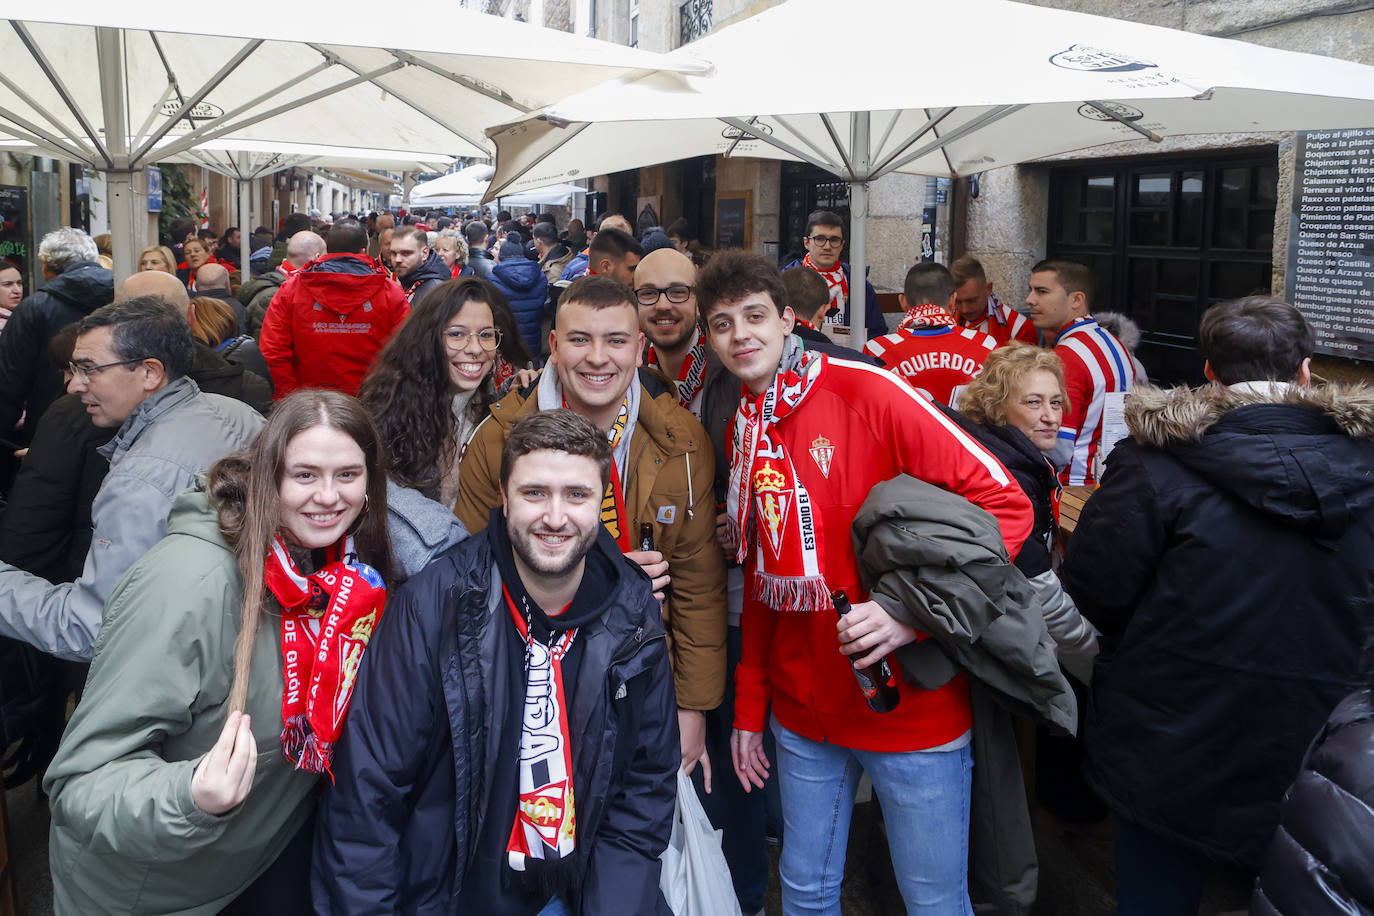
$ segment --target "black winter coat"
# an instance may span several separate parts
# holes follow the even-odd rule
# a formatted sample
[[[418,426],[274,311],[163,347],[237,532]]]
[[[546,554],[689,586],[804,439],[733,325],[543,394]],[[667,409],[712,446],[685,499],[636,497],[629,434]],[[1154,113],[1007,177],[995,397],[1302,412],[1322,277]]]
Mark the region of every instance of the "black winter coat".
[[[79,321],[92,311],[112,301],[114,293],[112,272],[93,261],[74,264],[26,298],[16,307],[0,338],[0,436],[6,436],[27,409],[29,420],[18,440],[24,446],[31,442],[38,419],[64,390],[61,373],[50,365],[47,350],[50,340],[66,325]]]
[[[1251,901],[1251,916],[1337,916],[1374,912],[1374,690],[1368,689],[1351,694],[1336,708],[1308,750],[1300,772],[1285,798],[1279,827],[1270,846]]]
[[[509,704],[523,701],[490,689],[506,682],[504,673],[493,671],[502,627],[510,625],[485,532],[449,549],[393,595],[363,660],[345,729],[332,764],[335,783],[322,799],[311,871],[317,914],[451,914],[485,817],[505,815],[486,810],[492,767],[516,763],[496,760],[502,738],[494,724],[505,722]],[[583,651],[571,710],[580,887],[569,909],[576,916],[622,913],[669,916],[659,889],[659,858],[670,837],[680,757],[675,695],[661,620],[646,577],[629,565],[604,529],[594,547],[625,572],[602,618],[578,629]]]
[[[114,437],[118,429],[95,427],[78,395],[68,394],[58,398],[35,424],[36,432],[17,477],[0,526],[0,559],[53,583],[72,582],[81,575],[92,540],[92,503],[109,470],[109,461],[96,451]]]
[[[451,270],[437,253],[431,249],[429,256],[409,274],[398,280],[412,305],[418,303],[424,295],[437,285],[452,278]]]
[[[265,416],[272,408],[273,384],[245,366],[231,363],[213,349],[196,339],[192,368],[188,374],[203,392],[218,394],[246,403]]]
[[[522,337],[529,352],[535,355],[539,354],[542,348],[541,333],[545,302],[548,290],[548,280],[536,261],[525,259],[511,259],[496,263],[488,280],[503,293],[514,314]]]
[[[1053,504],[1059,485],[1056,473],[1044,455],[1020,429],[1007,425],[1000,426],[975,422],[952,408],[935,402],[935,406],[951,420],[971,435],[1004,465],[1030,499],[1034,509],[1034,528],[1013,562],[1029,579],[1051,569],[1051,547],[1055,526]]]
[[[1126,414],[1132,437],[1115,446],[1099,489],[1089,500],[1069,545],[1062,576],[1065,588],[1102,634],[1084,726],[1088,780],[1117,814],[1217,860],[1256,870],[1278,820],[1281,800],[1308,743],[1334,706],[1356,687],[1364,629],[1374,598],[1374,391],[1348,387],[1297,388],[1285,396],[1255,395],[1211,384],[1195,392],[1135,389]]]

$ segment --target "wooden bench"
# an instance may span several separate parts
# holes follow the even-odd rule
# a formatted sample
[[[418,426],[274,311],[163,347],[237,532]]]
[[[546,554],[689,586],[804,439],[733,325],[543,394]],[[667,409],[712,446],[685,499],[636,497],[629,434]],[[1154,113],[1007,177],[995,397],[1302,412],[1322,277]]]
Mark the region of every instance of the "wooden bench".
[[[1060,503],[1060,530],[1063,537],[1067,539],[1075,530],[1083,509],[1088,499],[1096,486],[1063,486]]]

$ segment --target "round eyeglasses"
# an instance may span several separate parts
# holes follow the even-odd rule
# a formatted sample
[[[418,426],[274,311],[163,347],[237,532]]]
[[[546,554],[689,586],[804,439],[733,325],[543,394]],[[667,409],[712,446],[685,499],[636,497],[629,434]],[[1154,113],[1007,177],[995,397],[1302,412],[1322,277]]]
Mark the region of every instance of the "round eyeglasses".
[[[454,349],[460,350],[467,346],[470,339],[475,336],[481,348],[488,352],[496,350],[501,340],[501,330],[494,328],[487,328],[475,331],[469,331],[459,327],[448,327],[443,332],[448,345]]]

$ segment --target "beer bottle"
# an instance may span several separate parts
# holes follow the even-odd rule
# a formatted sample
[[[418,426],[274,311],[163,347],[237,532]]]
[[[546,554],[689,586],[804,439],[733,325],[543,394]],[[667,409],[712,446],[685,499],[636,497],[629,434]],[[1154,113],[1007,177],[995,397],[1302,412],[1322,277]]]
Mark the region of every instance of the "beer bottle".
[[[900,695],[896,680],[886,658],[861,669],[851,664],[851,668],[861,691],[871,709],[878,713],[886,713],[892,711],[899,703]],[[850,609],[850,602],[842,590],[835,590],[830,593],[838,617],[843,617]]]
[[[639,545],[638,549],[641,551],[653,551],[655,548],[652,523],[642,523],[639,527]]]

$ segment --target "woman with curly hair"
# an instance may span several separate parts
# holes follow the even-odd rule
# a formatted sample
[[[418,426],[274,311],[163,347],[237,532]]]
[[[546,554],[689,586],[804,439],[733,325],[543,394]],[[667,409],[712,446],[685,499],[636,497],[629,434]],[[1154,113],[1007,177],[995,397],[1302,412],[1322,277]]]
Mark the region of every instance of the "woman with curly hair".
[[[458,465],[464,448],[504,384],[531,361],[505,296],[490,283],[471,277],[440,283],[414,304],[410,315],[380,353],[362,385],[359,397],[381,431],[392,480],[452,508],[459,492]]]
[[[1062,668],[1087,684],[1098,648],[1096,629],[1083,618],[1062,587],[1051,565],[1053,535],[1057,526],[1059,487],[1056,471],[1045,456],[1055,446],[1063,414],[1069,409],[1062,362],[1052,351],[1017,342],[993,350],[979,375],[965,388],[959,400],[962,424],[1007,467],[1030,499],[1036,512],[1033,531],[1014,561],[1035,588],[1045,610],[1046,623],[1057,644],[1057,651]]]

